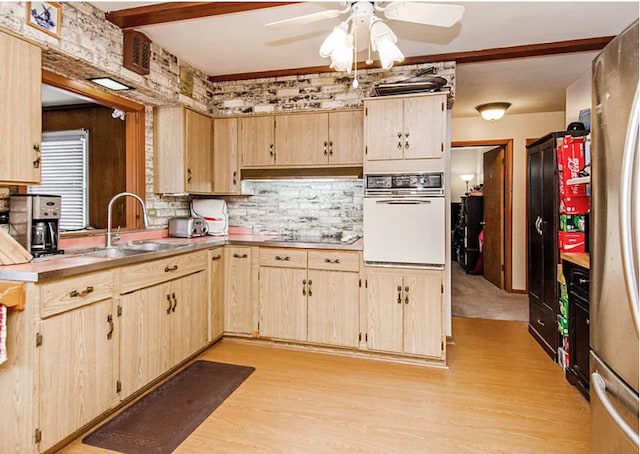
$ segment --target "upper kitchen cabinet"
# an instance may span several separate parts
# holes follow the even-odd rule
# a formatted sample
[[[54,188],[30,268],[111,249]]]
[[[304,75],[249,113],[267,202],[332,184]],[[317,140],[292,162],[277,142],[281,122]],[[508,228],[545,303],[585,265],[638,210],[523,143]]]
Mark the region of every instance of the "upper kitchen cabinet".
[[[328,112],[282,115],[275,116],[275,141],[277,154],[276,165],[281,166],[302,166],[351,165],[362,165],[362,111],[343,111],[341,112]]]
[[[159,107],[154,109],[154,159],[155,177],[154,192],[176,194],[187,193],[204,194],[213,193],[212,131],[212,119],[206,116],[182,107]]]
[[[241,156],[242,167],[263,167],[275,165],[276,160],[275,143],[274,137],[275,133],[275,121],[273,116],[257,116],[255,117],[245,117],[239,118],[239,123],[238,146]]]
[[[0,151],[0,184],[40,184],[40,151],[42,120],[41,109],[41,48],[4,33],[0,32],[0,52],[2,56],[0,63],[1,72],[0,83],[0,95],[2,99],[0,106],[0,135],[3,145]]]
[[[213,192],[217,194],[238,194],[240,190],[239,159],[238,152],[238,118],[218,118],[213,120]]]
[[[446,131],[446,93],[433,94],[407,97],[384,97],[365,100],[365,160],[370,161],[386,161],[391,160],[438,159],[442,157],[445,149]]]

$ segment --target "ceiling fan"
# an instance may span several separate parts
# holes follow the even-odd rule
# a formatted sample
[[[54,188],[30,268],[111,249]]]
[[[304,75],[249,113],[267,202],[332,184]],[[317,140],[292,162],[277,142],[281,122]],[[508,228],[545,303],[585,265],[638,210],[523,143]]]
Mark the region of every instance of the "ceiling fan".
[[[321,45],[319,52],[322,57],[331,59],[331,67],[338,71],[345,71],[350,74],[353,66],[354,56],[358,49],[357,42],[359,29],[368,29],[369,35],[368,43],[369,49],[369,56],[366,63],[372,65],[371,50],[377,51],[383,68],[388,69],[392,67],[394,62],[404,61],[404,56],[396,44],[398,38],[388,25],[375,13],[380,13],[388,19],[442,27],[450,27],[460,20],[464,12],[464,7],[459,5],[422,3],[416,2],[393,2],[341,1],[343,8],[323,11],[273,22],[265,25],[274,28],[291,25],[307,24],[337,17],[349,13],[348,17],[334,28]],[[354,81],[354,88],[357,87],[357,77]]]

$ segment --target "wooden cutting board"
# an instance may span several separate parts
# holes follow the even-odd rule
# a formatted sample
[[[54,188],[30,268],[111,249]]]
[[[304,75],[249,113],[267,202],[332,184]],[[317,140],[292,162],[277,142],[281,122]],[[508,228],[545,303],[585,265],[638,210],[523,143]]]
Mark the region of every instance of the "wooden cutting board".
[[[23,248],[21,244],[16,241],[16,240],[3,230],[0,230],[0,264],[5,265],[24,263],[29,262],[33,257],[28,251]]]

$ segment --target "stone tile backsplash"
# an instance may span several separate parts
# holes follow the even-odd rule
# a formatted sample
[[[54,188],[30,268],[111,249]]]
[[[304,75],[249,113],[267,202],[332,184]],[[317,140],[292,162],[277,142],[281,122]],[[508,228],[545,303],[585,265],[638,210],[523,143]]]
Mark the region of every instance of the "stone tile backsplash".
[[[243,180],[243,193],[255,194],[248,197],[232,197],[227,199],[228,204],[229,224],[233,226],[252,226],[255,233],[290,233],[300,231],[312,235],[336,236],[345,231],[362,235],[363,199],[363,179],[289,179],[285,180]]]

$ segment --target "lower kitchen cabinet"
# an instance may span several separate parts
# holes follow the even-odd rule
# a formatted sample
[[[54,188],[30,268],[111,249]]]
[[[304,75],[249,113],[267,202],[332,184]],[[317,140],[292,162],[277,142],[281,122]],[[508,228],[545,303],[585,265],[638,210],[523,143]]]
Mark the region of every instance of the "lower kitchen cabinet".
[[[320,270],[310,270],[308,272],[308,280],[312,289],[309,293],[308,302],[308,342],[348,347],[358,348],[359,322],[359,273],[351,272]]]
[[[368,267],[367,272],[367,343],[371,350],[442,358],[444,354],[444,341],[442,315],[443,281],[444,272],[436,270],[422,270]]]
[[[39,373],[40,379],[39,431],[41,435],[39,450],[44,451],[112,407],[117,403],[118,339],[116,310],[114,301],[110,298],[53,316],[40,322],[39,332],[41,337]]]
[[[224,283],[225,279],[224,268],[224,247],[219,247],[209,251],[210,294],[209,321],[209,334],[208,341],[212,342],[223,334],[224,330]]]
[[[207,277],[204,270],[187,276],[122,295],[120,374],[122,386],[122,399],[126,397],[153,380],[205,345],[207,340]]]
[[[253,333],[252,266],[252,251],[251,247],[239,246],[226,246],[224,256],[225,279],[224,290],[225,294],[224,303],[224,331],[229,333],[246,334]]]
[[[360,256],[358,252],[297,250],[296,249],[260,248],[260,336],[272,338],[311,342],[329,345],[352,347],[358,347],[359,323],[359,270]]]

